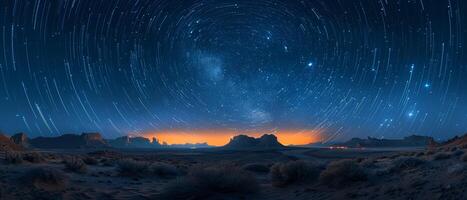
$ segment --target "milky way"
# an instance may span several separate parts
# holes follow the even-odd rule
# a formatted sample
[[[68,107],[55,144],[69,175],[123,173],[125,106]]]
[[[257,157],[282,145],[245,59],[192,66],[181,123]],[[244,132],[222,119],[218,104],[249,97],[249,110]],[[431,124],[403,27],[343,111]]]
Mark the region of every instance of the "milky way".
[[[467,36],[467,2],[462,0],[188,0],[4,0],[0,4],[0,130],[9,133],[23,131],[33,136],[98,131],[108,137],[162,130],[188,130],[225,129],[242,131],[287,129],[320,130],[332,138],[339,138],[355,136],[398,137],[414,134],[430,135],[441,138],[467,132],[467,54],[464,46]]]

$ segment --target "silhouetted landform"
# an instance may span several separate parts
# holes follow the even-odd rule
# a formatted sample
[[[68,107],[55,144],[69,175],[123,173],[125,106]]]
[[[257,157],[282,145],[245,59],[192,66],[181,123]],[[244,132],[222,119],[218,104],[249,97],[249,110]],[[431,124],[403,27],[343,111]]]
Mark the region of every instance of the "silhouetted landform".
[[[29,140],[26,134],[24,133],[18,133],[10,137],[10,140],[16,144],[23,147],[29,147]]]
[[[0,151],[18,151],[23,149],[24,148],[20,145],[15,144],[9,137],[3,134],[0,134]]]
[[[231,149],[274,149],[285,148],[285,146],[278,142],[277,137],[274,135],[270,134],[266,134],[258,138],[256,138],[244,135],[239,135],[232,138],[228,144],[224,146],[224,148]]]
[[[40,137],[29,139],[29,143],[33,148],[50,149],[72,149],[95,148],[103,148],[110,147],[106,141],[102,137],[99,133],[84,133],[80,135],[69,134],[65,134],[57,137]]]
[[[467,148],[467,134],[466,134],[462,136],[456,136],[453,138],[444,142],[438,143],[434,142],[429,146],[433,147],[450,148],[455,148],[453,147],[462,148]]]
[[[206,143],[193,143],[179,144],[175,144],[169,145],[165,144],[161,145],[164,147],[177,148],[186,148],[190,149],[205,148],[212,148],[215,146],[210,146],[209,144],[205,142]]]
[[[152,141],[150,139],[142,137],[125,136],[114,139],[110,139],[106,141],[111,145],[109,146],[111,146],[115,148],[159,148],[162,146],[161,145],[155,137]]]
[[[343,143],[331,145],[337,147],[360,148],[380,148],[385,147],[383,148],[400,147],[425,147],[431,144],[434,140],[432,137],[412,135],[412,136],[405,137],[402,139],[380,139],[369,137],[367,139],[355,138]]]

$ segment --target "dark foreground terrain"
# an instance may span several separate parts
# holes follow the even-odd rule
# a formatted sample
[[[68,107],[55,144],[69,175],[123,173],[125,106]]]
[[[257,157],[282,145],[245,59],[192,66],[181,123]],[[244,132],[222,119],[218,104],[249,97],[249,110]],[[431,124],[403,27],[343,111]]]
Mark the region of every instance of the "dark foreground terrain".
[[[64,151],[59,150],[37,151],[5,151],[1,153],[0,176],[0,199],[465,199],[467,195],[467,156],[462,148],[456,147],[425,149],[365,149],[361,150],[341,149],[297,149],[257,151],[209,150],[140,150]]]

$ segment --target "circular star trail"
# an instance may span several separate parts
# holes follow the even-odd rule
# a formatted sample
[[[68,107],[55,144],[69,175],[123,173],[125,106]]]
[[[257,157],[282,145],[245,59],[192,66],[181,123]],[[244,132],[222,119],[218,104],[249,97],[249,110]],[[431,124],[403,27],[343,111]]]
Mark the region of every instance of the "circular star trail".
[[[97,0],[8,0],[0,2],[0,130],[7,132],[23,131],[33,136],[61,134],[71,132],[98,131],[109,137],[163,130],[210,130],[267,131],[284,129],[291,130],[318,130],[332,139],[355,136],[398,137],[414,134],[421,134],[444,138],[467,131],[467,57],[464,46],[467,36],[467,3],[460,0],[300,0],[158,0],[125,0],[119,1]]]

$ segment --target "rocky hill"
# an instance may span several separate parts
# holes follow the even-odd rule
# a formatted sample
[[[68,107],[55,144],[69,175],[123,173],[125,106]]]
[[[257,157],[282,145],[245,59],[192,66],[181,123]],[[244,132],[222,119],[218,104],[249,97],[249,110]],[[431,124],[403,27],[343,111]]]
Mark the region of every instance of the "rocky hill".
[[[114,139],[110,139],[106,141],[113,147],[116,148],[157,148],[161,147],[161,145],[155,137],[152,141],[150,139],[142,137],[125,136]]]
[[[7,136],[3,134],[0,134],[0,151],[17,151],[25,149],[20,145],[16,144]]]
[[[109,146],[99,133],[83,133],[80,135],[70,134],[66,134],[56,137],[40,137],[29,139],[29,143],[31,147],[45,149],[72,149],[95,148],[105,148]]]
[[[271,134],[266,134],[258,138],[256,138],[245,135],[239,135],[232,138],[228,144],[224,146],[224,148],[231,149],[271,149],[284,148],[285,146],[279,143],[276,136]]]
[[[380,148],[385,147],[383,148],[400,147],[425,147],[431,144],[434,140],[432,137],[412,135],[412,136],[405,137],[402,139],[380,139],[369,137],[366,139],[357,138],[353,138],[346,142],[338,144],[331,146],[336,146],[352,148]]]

